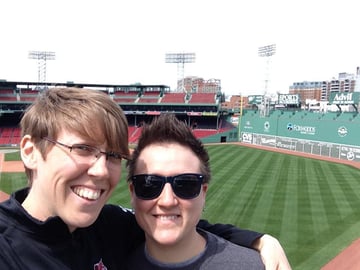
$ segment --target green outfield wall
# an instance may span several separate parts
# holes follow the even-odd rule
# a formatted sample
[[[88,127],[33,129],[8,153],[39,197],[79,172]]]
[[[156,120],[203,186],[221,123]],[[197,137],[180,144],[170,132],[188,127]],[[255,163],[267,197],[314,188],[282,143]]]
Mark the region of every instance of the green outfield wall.
[[[360,162],[360,116],[356,113],[326,113],[326,114],[303,111],[294,112],[288,111],[273,111],[267,116],[262,116],[258,111],[250,110],[245,110],[239,120],[239,140],[246,143],[268,146],[332,157],[336,158],[352,160]]]

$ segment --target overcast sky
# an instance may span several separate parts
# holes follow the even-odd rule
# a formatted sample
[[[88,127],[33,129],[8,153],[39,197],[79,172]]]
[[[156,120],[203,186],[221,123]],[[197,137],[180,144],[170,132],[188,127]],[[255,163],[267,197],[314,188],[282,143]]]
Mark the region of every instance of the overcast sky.
[[[0,20],[0,79],[11,81],[38,81],[38,68],[37,61],[28,58],[29,51],[55,51],[56,59],[47,62],[46,82],[63,82],[127,84],[138,82],[142,84],[165,84],[175,89],[178,76],[176,64],[165,63],[165,53],[196,53],[196,61],[185,65],[184,76],[195,76],[207,79],[221,79],[223,93],[229,94],[264,94],[265,80],[268,79],[268,92],[276,92],[287,93],[289,87],[294,82],[330,80],[341,72],[354,73],[360,64],[359,10],[357,0],[303,0],[299,1],[283,0],[256,0],[248,1],[226,0],[127,0],[100,1],[90,0],[64,0],[60,1],[38,0],[10,0],[0,2],[1,15]],[[267,65],[267,59],[258,56],[258,48],[276,43],[276,52]]]

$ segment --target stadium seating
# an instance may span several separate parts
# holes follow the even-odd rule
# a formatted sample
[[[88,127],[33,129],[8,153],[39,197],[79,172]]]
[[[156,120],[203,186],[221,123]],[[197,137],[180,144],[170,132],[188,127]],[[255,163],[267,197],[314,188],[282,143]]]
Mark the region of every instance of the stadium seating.
[[[0,94],[0,102],[17,101],[17,96],[13,90],[9,89],[1,89]]]
[[[137,93],[138,92],[125,92],[117,91],[119,92],[115,92],[113,96],[113,100],[118,103],[134,103],[137,98],[138,98]]]
[[[17,96],[15,95],[0,95],[0,102],[15,101],[17,101]]]
[[[158,103],[160,99],[160,92],[146,92],[138,99],[137,103]]]
[[[185,93],[165,93],[161,101],[161,103],[185,103]]]
[[[218,130],[214,129],[210,130],[211,129],[195,129],[194,128],[193,133],[196,137],[200,139],[203,138],[214,135],[214,134],[218,133]]]
[[[190,98],[189,103],[194,104],[194,103],[209,104],[215,104],[216,102],[216,97],[214,93],[192,93]]]
[[[140,127],[129,126],[128,130],[129,134],[129,143],[136,143],[139,138],[141,134],[142,128]]]

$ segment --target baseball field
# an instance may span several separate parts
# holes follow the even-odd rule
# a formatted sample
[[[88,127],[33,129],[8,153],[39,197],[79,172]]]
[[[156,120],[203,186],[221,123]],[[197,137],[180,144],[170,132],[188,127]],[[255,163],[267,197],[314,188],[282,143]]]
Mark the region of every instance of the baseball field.
[[[353,256],[341,264],[343,268],[332,268],[328,263],[343,250],[360,237],[360,169],[350,165],[329,161],[269,151],[233,144],[206,145],[211,158],[212,178],[207,198],[206,208],[202,217],[213,223],[230,223],[242,228],[265,232],[277,237],[284,248],[293,269],[349,269],[346,264],[356,267],[356,255],[353,248],[352,252]],[[21,164],[18,171],[9,171],[7,165],[12,166],[18,165],[19,154],[15,152],[4,154],[4,162],[0,163],[0,189],[9,193],[18,188],[26,185],[26,181]],[[123,163],[123,173],[121,181],[111,199],[111,203],[120,204],[130,208],[129,197],[125,178],[126,170]]]

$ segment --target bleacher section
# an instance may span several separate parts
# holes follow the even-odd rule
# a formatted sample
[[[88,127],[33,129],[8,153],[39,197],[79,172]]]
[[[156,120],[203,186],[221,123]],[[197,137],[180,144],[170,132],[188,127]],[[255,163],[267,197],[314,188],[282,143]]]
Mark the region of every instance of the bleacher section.
[[[200,124],[200,127],[193,129],[193,133],[197,138],[201,139],[226,132],[233,128],[234,128],[229,122],[223,121],[220,128],[216,129],[206,126],[206,123]],[[0,145],[19,145],[21,138],[21,132],[20,128],[16,127],[2,127],[0,130]],[[129,126],[128,128],[129,140],[129,144],[133,144],[137,142],[142,131],[142,127],[134,126]]]
[[[136,143],[139,138],[141,134],[142,129],[141,127],[129,126],[128,132],[129,136],[129,142],[130,144],[135,143]]]
[[[200,139],[203,138],[211,136],[218,133],[218,130],[210,129],[195,129],[194,128],[193,133],[196,137]]]
[[[161,103],[185,103],[185,93],[165,93],[161,100]]]
[[[129,143],[136,143],[141,133],[143,123],[149,123],[155,117],[163,113],[175,113],[179,119],[185,122],[193,129],[195,134],[200,138],[217,136],[218,143],[220,134],[225,129],[221,129],[222,123],[221,124],[222,113],[219,108],[215,93],[172,92],[168,86],[164,85],[146,85],[136,84],[130,85],[90,84],[80,84],[72,82],[62,83],[45,83],[40,85],[36,82],[10,82],[0,80],[0,145],[11,145],[20,143],[20,131],[17,127],[25,110],[36,98],[43,91],[52,87],[87,87],[105,92],[122,108],[128,120],[129,126]]]
[[[213,93],[192,93],[188,103],[191,104],[199,103],[200,104],[215,104],[216,102],[216,95]]]
[[[28,102],[33,102],[39,94],[40,92],[38,90],[24,89],[20,89],[19,97],[19,101]]]
[[[10,145],[19,144],[21,139],[20,134],[21,132],[19,128],[3,127],[4,128],[0,128],[0,145]]]
[[[14,91],[10,89],[1,89],[0,94],[0,102],[14,102],[18,101],[18,97]]]
[[[117,91],[119,92],[115,92],[113,96],[113,100],[118,103],[134,103],[135,101],[138,97],[137,92],[125,92]]]
[[[160,100],[160,90],[159,92],[155,92],[151,91],[153,92],[146,92],[141,95],[137,102],[138,103],[158,103]]]

